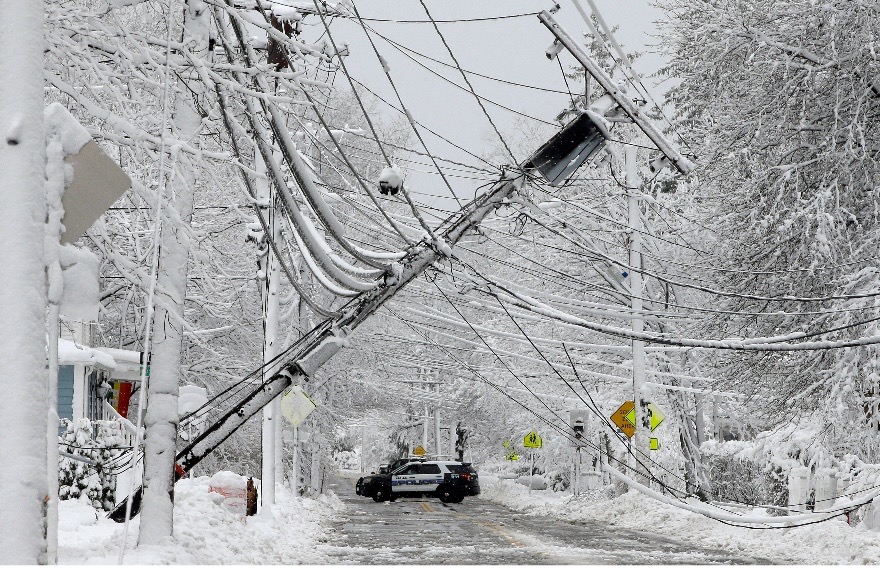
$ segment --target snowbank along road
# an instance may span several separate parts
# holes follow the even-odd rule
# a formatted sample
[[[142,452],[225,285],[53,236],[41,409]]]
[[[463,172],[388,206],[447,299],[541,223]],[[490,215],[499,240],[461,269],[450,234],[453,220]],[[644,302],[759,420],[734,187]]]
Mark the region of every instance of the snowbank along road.
[[[766,564],[771,560],[733,556],[726,552],[696,547],[645,533],[624,530],[595,523],[570,523],[545,517],[527,516],[500,505],[478,498],[466,498],[461,504],[443,504],[437,498],[409,499],[378,503],[355,494],[353,480],[335,478],[330,487],[346,505],[341,521],[331,528],[328,542],[321,551],[340,564],[716,564]]]

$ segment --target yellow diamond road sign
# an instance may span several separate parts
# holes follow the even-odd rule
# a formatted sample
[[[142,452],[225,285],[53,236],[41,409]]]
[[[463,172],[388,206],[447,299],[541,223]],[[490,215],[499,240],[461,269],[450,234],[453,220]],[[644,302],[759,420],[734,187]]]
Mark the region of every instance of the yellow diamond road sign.
[[[426,454],[426,450],[420,445],[413,450],[413,454],[418,456],[422,456]]]
[[[281,413],[289,422],[292,426],[299,426],[317,406],[314,403],[302,390],[299,386],[293,386],[288,393],[281,398],[280,405]]]
[[[665,418],[665,416],[657,406],[653,403],[648,403],[648,414],[650,429],[652,432],[661,425]]]
[[[633,401],[625,401],[614,413],[611,417],[612,421],[620,428],[622,432],[630,438],[634,436],[636,427],[634,415],[635,415],[634,405]],[[631,421],[629,417],[631,415],[634,417]]]
[[[526,435],[523,444],[526,448],[542,448],[542,440],[535,430]]]

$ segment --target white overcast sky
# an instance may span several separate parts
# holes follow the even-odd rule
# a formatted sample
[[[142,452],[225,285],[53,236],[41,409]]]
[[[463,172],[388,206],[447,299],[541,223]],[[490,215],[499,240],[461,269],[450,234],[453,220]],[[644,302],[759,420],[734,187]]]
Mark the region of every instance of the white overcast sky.
[[[440,29],[463,68],[506,80],[565,91],[566,87],[557,63],[546,58],[545,51],[554,38],[534,15],[494,21],[440,24]],[[497,138],[472,95],[446,83],[407,58],[381,38],[374,37],[378,50],[389,62],[391,73],[405,103],[415,119],[477,154],[484,154]],[[620,26],[615,36],[628,52],[639,51],[645,53],[634,65],[643,76],[650,76],[663,64],[656,52],[656,23],[663,15],[662,10],[650,5],[648,0],[595,0],[610,26]],[[349,42],[352,52],[346,62],[353,76],[396,105],[396,98],[363,31],[354,20],[335,19],[331,27],[335,40]],[[566,105],[569,95],[543,92],[504,84],[472,76],[471,80],[478,94],[527,114],[549,121]],[[550,0],[425,0],[436,20],[485,17],[535,12],[552,7]],[[411,49],[451,64],[451,60],[432,25],[419,23],[367,22],[378,32]],[[364,18],[408,20],[426,20],[426,14],[418,0],[357,0],[356,5]],[[574,36],[580,38],[587,29],[571,0],[559,0],[562,9],[553,16]],[[448,194],[437,175],[411,173],[406,184],[414,192]],[[475,164],[480,163],[425,132],[425,141],[436,154]],[[487,103],[488,110],[505,135],[514,135],[516,115]],[[450,178],[457,193],[471,197],[478,181]],[[458,71],[427,61],[422,62],[456,83],[464,84]],[[320,22],[310,16],[305,22],[312,24],[306,36],[318,33]],[[566,70],[576,62],[564,50],[561,57]],[[457,208],[454,203],[430,200],[440,207]],[[336,84],[342,86],[347,84],[341,73],[336,77]],[[363,126],[363,121],[353,120],[351,126]],[[588,2],[581,0],[584,9],[589,11]],[[649,87],[654,80],[645,79]]]

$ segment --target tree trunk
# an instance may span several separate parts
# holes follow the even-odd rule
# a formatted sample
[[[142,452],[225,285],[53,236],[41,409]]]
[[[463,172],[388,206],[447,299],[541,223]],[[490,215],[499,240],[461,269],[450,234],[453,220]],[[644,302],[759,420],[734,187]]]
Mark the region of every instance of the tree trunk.
[[[157,307],[155,311],[153,331],[153,348],[150,361],[151,371],[148,386],[148,399],[145,417],[144,486],[139,544],[158,544],[172,535],[174,469],[178,426],[178,397],[181,368],[184,308],[188,269],[189,238],[186,233],[192,216],[196,174],[185,156],[179,155],[171,177],[171,192],[168,208],[173,210],[166,216],[160,239],[161,246],[157,279]],[[210,18],[206,3],[201,0],[187,0],[184,13],[183,40],[196,56],[207,56]],[[196,94],[190,95],[187,88],[175,96],[172,129],[174,137],[198,145],[197,138],[202,119],[191,97],[198,96],[197,80],[190,85]]]
[[[44,227],[46,204],[44,184],[45,160],[43,125],[43,38],[44,2],[37,0],[4,0],[0,5],[0,115],[0,193],[2,200],[0,230],[0,256],[3,260],[0,294],[0,328],[4,334],[0,344],[0,383],[3,389],[0,406],[3,434],[0,438],[0,456],[4,462],[0,470],[0,550],[3,554],[2,562],[16,564],[47,563],[46,516],[48,494],[46,444],[47,396],[57,396],[48,391],[46,348],[46,300],[44,254]]]

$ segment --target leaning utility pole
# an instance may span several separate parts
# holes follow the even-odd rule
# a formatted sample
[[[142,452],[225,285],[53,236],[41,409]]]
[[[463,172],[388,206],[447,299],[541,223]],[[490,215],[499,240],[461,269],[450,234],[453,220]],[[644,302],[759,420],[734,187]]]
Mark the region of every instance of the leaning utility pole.
[[[0,290],[0,324],[5,335],[0,344],[0,382],[4,386],[0,402],[0,456],[3,462],[0,472],[0,549],[5,564],[47,564],[47,503],[49,499],[47,476],[47,399],[58,394],[49,392],[46,351],[46,268],[44,264],[44,224],[46,216],[45,177],[45,143],[43,130],[44,2],[40,0],[3,0],[0,4],[0,105],[0,193],[2,200],[0,231],[0,251],[2,283]]]
[[[508,199],[523,183],[526,175],[518,170],[505,173],[488,191],[465,207],[460,218],[446,226],[445,230],[437,231],[434,238],[428,237],[410,247],[407,254],[385,276],[383,281],[310,331],[290,351],[290,356],[280,363],[277,371],[227,410],[176,456],[176,478],[180,477],[200,462],[246,422],[293,384],[307,380],[325,363],[341,350],[347,337],[390,299],[429,267],[449,254],[453,246],[493,211],[506,203]],[[125,500],[108,515],[115,520],[124,520]],[[136,502],[138,491],[134,493]]]
[[[503,172],[500,180],[482,195],[463,208],[459,219],[445,222],[417,243],[410,245],[404,257],[384,269],[383,280],[373,288],[364,292],[302,337],[298,343],[290,348],[288,355],[274,374],[229,406],[211,425],[176,456],[176,473],[178,477],[189,471],[253,416],[278,396],[289,386],[310,377],[342,348],[350,334],[410,282],[436,262],[451,255],[454,245],[493,211],[508,202],[508,198],[523,184],[527,170],[536,170],[542,174],[552,169],[554,182],[562,182],[600,149],[602,143],[597,141],[598,131],[596,126],[575,131],[561,131],[555,135],[531,157],[514,170]],[[262,155],[283,204],[289,215],[294,215],[299,209],[275,160],[264,129],[251,115],[250,123],[255,133],[257,149]],[[295,174],[300,170],[300,159],[276,107],[267,104],[267,116],[285,160]],[[242,49],[253,59],[253,50],[246,44],[241,27],[232,23]],[[295,176],[297,183],[307,189],[312,182],[308,175]],[[125,518],[119,513],[122,503],[109,516],[114,519]],[[257,83],[263,92],[268,88],[258,76]],[[330,226],[334,225],[332,214],[324,219]],[[323,204],[316,201],[315,206],[320,210]],[[355,250],[355,257],[363,254]]]
[[[311,376],[334,355],[341,350],[346,337],[421,273],[449,253],[449,249],[493,211],[504,203],[523,183],[524,176],[521,172],[507,174],[482,196],[470,204],[459,219],[437,234],[437,240],[428,238],[412,246],[406,256],[398,262],[399,270],[396,274],[386,274],[384,282],[367,292],[336,315],[326,320],[307,334],[278,371],[212,424],[186,448],[177,455],[178,463],[186,472],[198,463],[249,419],[292,384]]]

